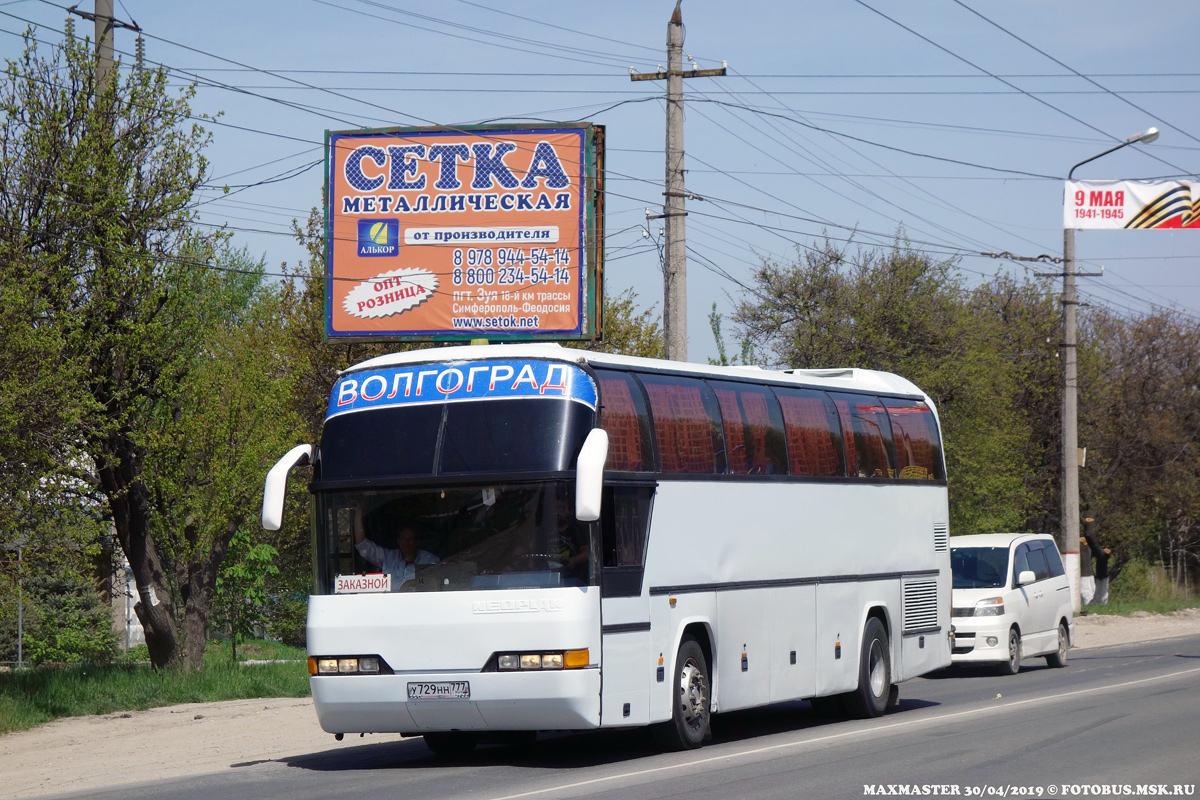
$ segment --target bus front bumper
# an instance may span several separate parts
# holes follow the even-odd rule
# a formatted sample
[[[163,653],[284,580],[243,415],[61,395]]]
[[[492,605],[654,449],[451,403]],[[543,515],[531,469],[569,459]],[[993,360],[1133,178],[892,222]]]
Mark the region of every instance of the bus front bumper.
[[[547,672],[435,673],[383,675],[323,675],[310,677],[310,687],[321,728],[330,733],[418,733],[447,731],[574,730],[595,728],[600,726],[600,672],[595,668]],[[409,683],[468,682],[470,699],[409,699]]]

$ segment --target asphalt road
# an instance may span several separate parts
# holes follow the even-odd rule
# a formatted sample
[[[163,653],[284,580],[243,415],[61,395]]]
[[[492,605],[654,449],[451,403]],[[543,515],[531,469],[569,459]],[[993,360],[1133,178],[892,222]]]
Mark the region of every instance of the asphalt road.
[[[1066,669],[1049,669],[1042,659],[1028,659],[1017,676],[999,676],[986,669],[952,670],[902,684],[900,708],[878,720],[835,722],[817,718],[805,702],[716,716],[713,741],[698,752],[658,754],[642,731],[542,736],[532,748],[481,747],[469,760],[453,765],[433,758],[420,740],[385,742],[312,754],[202,776],[58,797],[182,800],[217,798],[404,798],[408,800],[531,798],[695,799],[856,798],[899,792],[1011,798],[1090,796],[1164,786],[1169,796],[1178,784],[1195,795],[1200,773],[1200,636],[1074,652]]]

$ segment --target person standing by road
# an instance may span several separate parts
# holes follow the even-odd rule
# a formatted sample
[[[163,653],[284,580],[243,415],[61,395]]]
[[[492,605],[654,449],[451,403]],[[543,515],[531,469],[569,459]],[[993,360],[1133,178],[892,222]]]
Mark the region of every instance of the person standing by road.
[[[1084,607],[1091,604],[1095,595],[1096,581],[1094,573],[1093,558],[1086,536],[1079,536],[1080,550],[1080,590],[1081,602]],[[1085,521],[1085,532],[1087,527],[1094,524],[1094,519],[1088,518]]]
[[[1111,549],[1101,547],[1095,531],[1095,521],[1091,517],[1085,520],[1084,536],[1081,542],[1086,544],[1090,552],[1087,561],[1095,557],[1094,584],[1094,596],[1091,601],[1098,604],[1107,604],[1108,599],[1109,570],[1108,565]],[[1082,564],[1085,559],[1080,559]]]

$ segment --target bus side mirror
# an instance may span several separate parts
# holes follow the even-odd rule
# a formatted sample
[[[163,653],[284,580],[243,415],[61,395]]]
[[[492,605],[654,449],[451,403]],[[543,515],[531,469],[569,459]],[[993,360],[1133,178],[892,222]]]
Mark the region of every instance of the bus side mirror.
[[[276,532],[281,526],[288,474],[293,467],[308,464],[312,455],[312,445],[302,444],[293,448],[274,465],[268,473],[265,481],[261,521],[263,529]]]
[[[606,461],[609,442],[607,431],[596,427],[587,436],[577,459],[576,498],[576,517],[579,521],[588,522],[597,520],[600,516],[604,465]]]

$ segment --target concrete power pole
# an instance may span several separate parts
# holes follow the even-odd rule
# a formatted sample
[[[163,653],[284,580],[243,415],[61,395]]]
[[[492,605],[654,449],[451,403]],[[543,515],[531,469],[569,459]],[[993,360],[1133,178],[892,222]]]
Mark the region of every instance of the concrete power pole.
[[[113,0],[95,0],[93,13],[78,10],[75,4],[68,8],[69,13],[94,21],[94,34],[97,56],[96,76],[97,96],[101,94],[109,81],[113,79],[112,72],[114,49],[114,30],[119,27],[141,33],[135,21],[128,23],[113,18]]]
[[[683,28],[680,0],[678,0],[668,25],[667,46],[667,72],[631,73],[631,81],[667,79],[665,198],[663,214],[650,217],[665,219],[664,300],[664,322],[665,356],[669,360],[687,361],[686,263],[684,153],[682,78],[724,76],[727,68],[683,71]]]
[[[98,58],[97,65],[97,89],[99,94],[109,82],[113,59],[113,0],[95,0],[94,12],[95,38]]]

